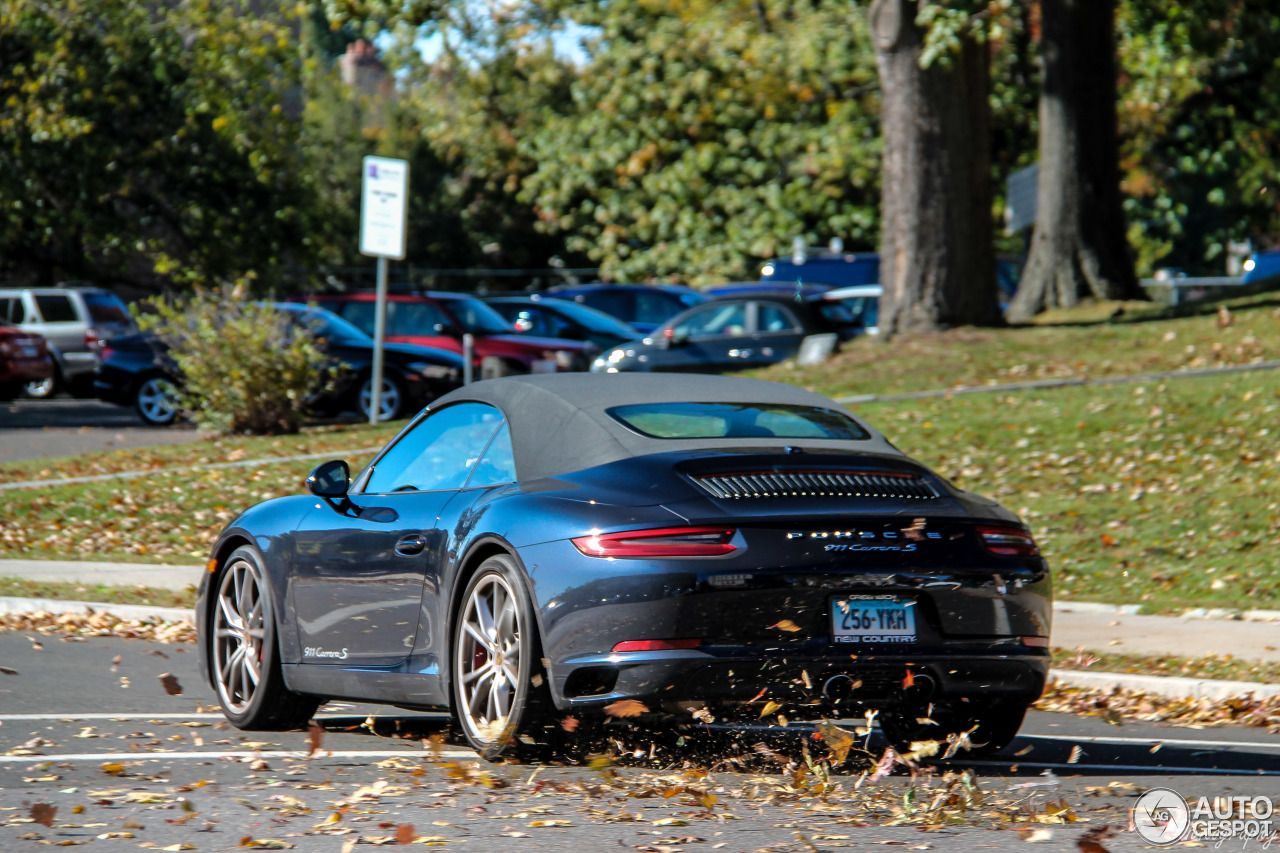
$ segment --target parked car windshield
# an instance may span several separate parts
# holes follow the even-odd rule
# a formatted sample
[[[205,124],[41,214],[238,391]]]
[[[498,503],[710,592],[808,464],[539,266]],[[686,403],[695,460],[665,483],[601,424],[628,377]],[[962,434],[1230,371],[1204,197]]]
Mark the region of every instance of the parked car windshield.
[[[334,343],[356,345],[372,345],[372,339],[356,326],[328,311],[299,305],[277,303],[275,307],[290,313],[316,337],[326,339]]]
[[[468,297],[447,300],[443,305],[465,331],[474,334],[494,335],[515,334],[515,328],[492,308],[477,299]]]
[[[865,440],[871,437],[867,431],[845,414],[825,408],[787,405],[764,405],[745,403],[705,403],[674,402],[630,405],[609,408],[607,414],[633,431],[649,437],[663,439],[696,439],[765,437],[852,440]]]

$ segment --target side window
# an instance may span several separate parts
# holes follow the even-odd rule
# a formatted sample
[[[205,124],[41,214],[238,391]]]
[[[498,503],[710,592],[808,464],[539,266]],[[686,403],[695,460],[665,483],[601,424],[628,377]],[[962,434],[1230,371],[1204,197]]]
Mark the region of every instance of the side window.
[[[387,327],[390,334],[401,336],[433,336],[439,334],[435,328],[437,324],[442,325],[447,331],[452,325],[437,306],[429,303],[413,302],[387,302],[388,314]]]
[[[364,489],[366,493],[386,493],[400,491],[431,491],[461,488],[504,418],[501,412],[493,406],[476,403],[459,403],[431,414],[397,442],[379,460]]]
[[[73,305],[69,296],[58,294],[36,295],[37,308],[44,322],[48,323],[65,322],[76,322],[78,318]]]
[[[505,421],[499,428],[476,465],[466,487],[471,488],[485,487],[514,482],[516,478],[515,465],[509,427]]]
[[[794,332],[799,330],[800,326],[792,313],[782,306],[776,304],[760,302],[758,306],[758,331],[764,333]]]
[[[675,328],[675,334],[692,338],[710,336],[741,336],[745,334],[747,326],[745,307],[745,303],[731,303],[729,304],[708,306],[694,313],[688,317]]]
[[[20,294],[5,296],[0,296],[0,320],[15,324],[27,323],[26,311]]]
[[[363,301],[344,301],[327,304],[321,302],[321,307],[324,307],[356,326],[368,334],[373,334],[376,303]]]
[[[555,337],[554,329],[550,326],[548,315],[540,309],[526,306],[520,308],[518,318],[528,323],[528,333],[534,336],[545,337]]]
[[[583,294],[580,301],[588,306],[631,322],[637,318],[631,316],[632,301],[628,293],[621,291],[596,291]]]
[[[661,291],[641,292],[636,294],[636,299],[635,320],[642,323],[660,324],[675,314],[680,312],[684,307],[678,300]]]

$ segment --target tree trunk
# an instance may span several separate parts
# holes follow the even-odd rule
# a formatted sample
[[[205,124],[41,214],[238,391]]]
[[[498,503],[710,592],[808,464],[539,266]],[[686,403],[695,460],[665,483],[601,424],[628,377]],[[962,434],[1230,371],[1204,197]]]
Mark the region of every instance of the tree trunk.
[[[1115,0],[1042,0],[1042,88],[1040,100],[1039,159],[1036,218],[1029,257],[1008,316],[1011,321],[1023,321],[1048,308],[1070,307],[1086,297],[1117,300],[1146,298],[1135,276],[1119,188],[1116,50],[1114,36]]]
[[[883,161],[882,207],[880,328],[882,336],[935,331],[958,325],[994,325],[1001,322],[996,286],[989,145],[989,65],[986,47],[966,37],[959,53],[950,57],[950,67],[919,67],[924,33],[915,23],[920,0],[875,0],[869,13],[882,91]]]

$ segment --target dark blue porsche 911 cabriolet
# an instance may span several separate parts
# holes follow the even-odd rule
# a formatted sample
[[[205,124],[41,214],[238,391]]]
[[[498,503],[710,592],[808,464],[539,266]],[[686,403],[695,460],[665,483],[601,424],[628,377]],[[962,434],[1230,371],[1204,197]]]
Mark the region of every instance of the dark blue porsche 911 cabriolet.
[[[328,697],[452,712],[469,742],[489,758],[534,741],[565,716],[598,713],[619,700],[634,700],[655,714],[723,713],[766,702],[793,703],[812,715],[856,716],[877,709],[882,730],[895,746],[966,733],[963,742],[988,753],[1007,746],[1044,687],[1049,662],[1050,576],[1033,538],[1016,516],[989,499],[959,489],[905,455],[852,413],[824,397],[794,387],[738,377],[562,374],[522,376],[479,382],[442,396],[409,423],[353,480],[344,461],[324,462],[306,481],[311,494],[270,500],[245,512],[220,534],[202,587],[197,611],[203,666],[229,720],[244,730],[300,727]]]

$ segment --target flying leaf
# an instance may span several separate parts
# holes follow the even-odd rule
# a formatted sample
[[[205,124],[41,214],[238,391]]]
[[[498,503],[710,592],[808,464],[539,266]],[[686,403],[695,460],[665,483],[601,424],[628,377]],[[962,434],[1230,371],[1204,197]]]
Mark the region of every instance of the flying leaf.
[[[398,824],[396,828],[395,839],[397,844],[408,844],[413,843],[417,836],[414,825],[410,824]]]
[[[817,725],[817,730],[833,756],[833,760],[836,765],[842,764],[846,761],[850,750],[856,742],[854,737],[847,731],[826,720],[820,720]]]
[[[166,672],[159,675],[158,677],[163,687],[168,695],[181,695],[183,690],[176,676],[169,672]]]
[[[770,700],[763,707],[759,715],[760,719],[771,715],[778,711],[782,706],[783,704]]]
[[[308,758],[314,757],[321,750],[326,729],[313,719],[308,722]]]
[[[649,708],[641,702],[631,699],[622,699],[614,702],[604,707],[604,713],[610,716],[622,718],[639,716],[649,711]]]
[[[44,803],[36,803],[31,805],[30,810],[30,816],[33,821],[52,828],[58,807]]]
[[[784,631],[791,632],[798,632],[802,629],[795,623],[789,619],[785,619],[768,627],[773,628],[777,628]]]

